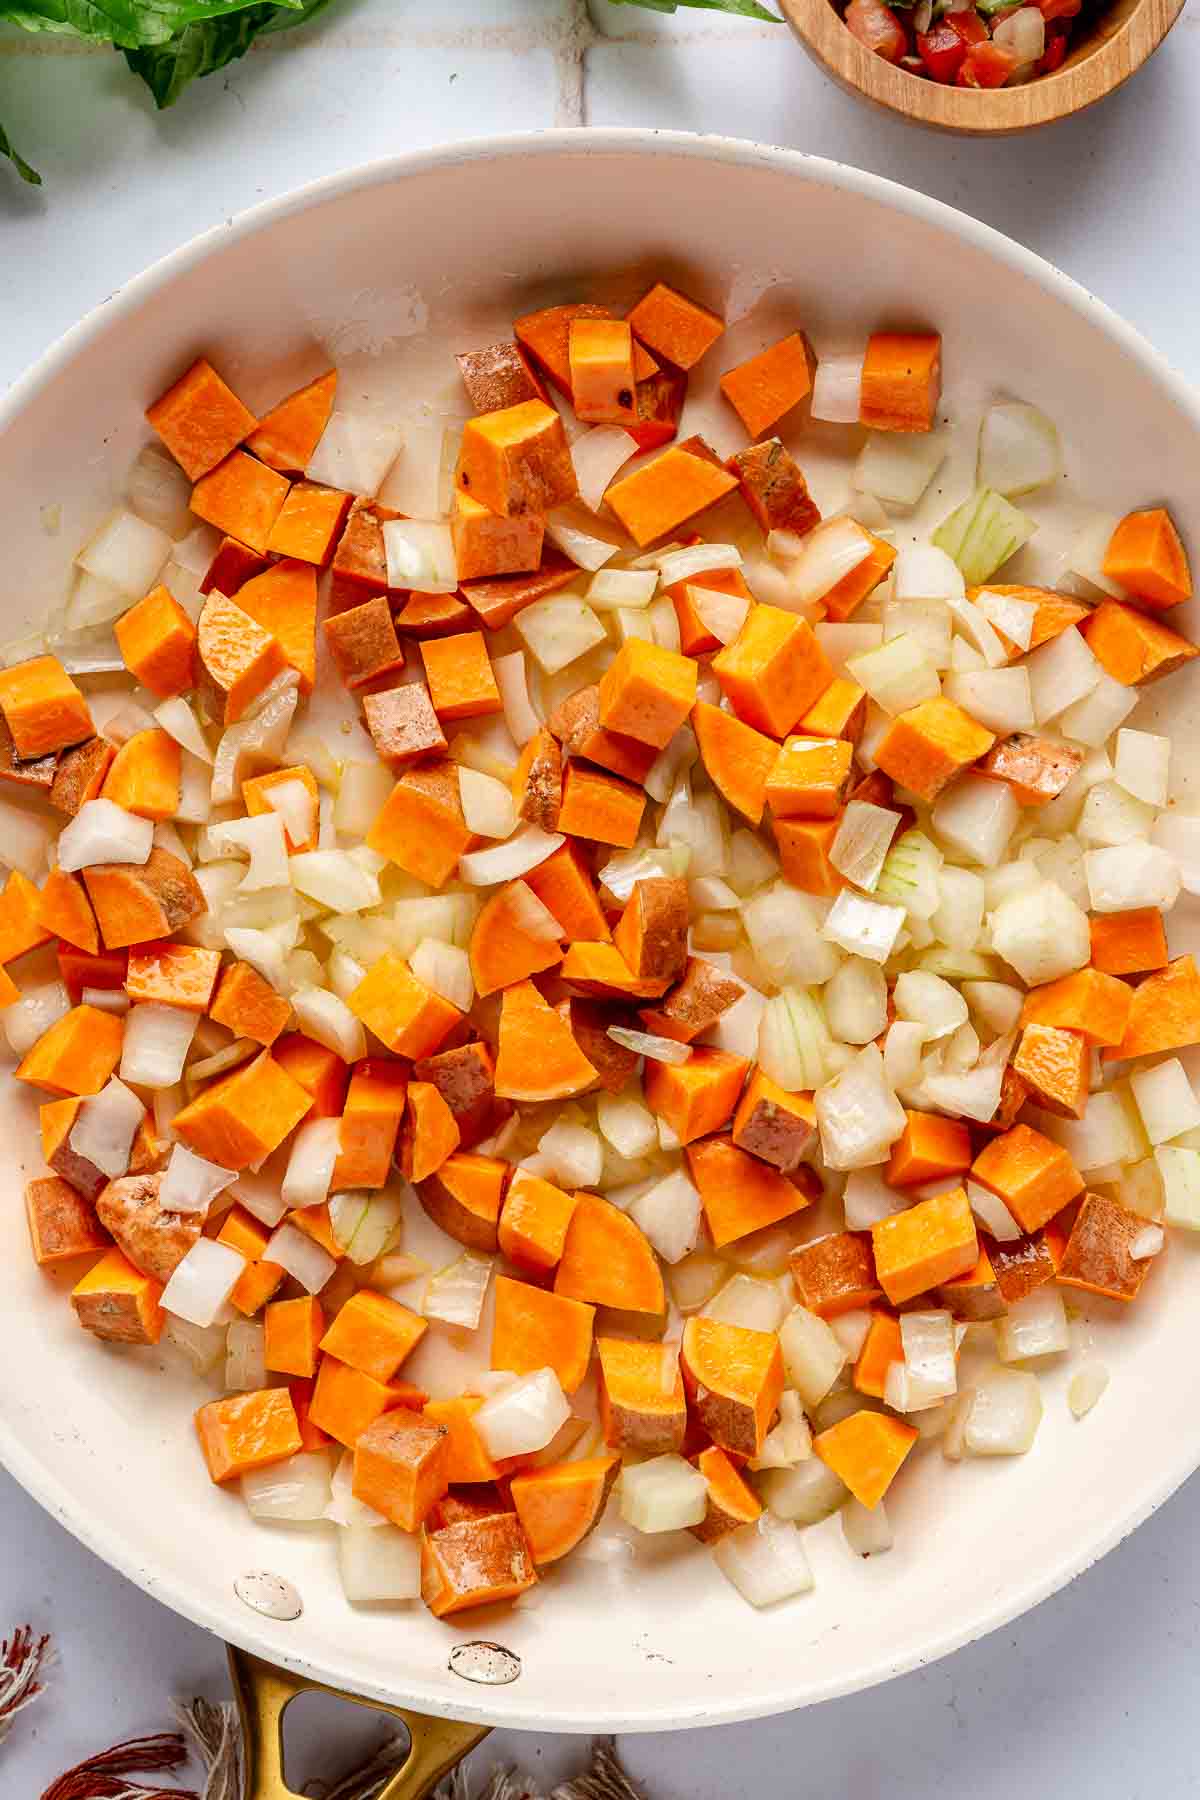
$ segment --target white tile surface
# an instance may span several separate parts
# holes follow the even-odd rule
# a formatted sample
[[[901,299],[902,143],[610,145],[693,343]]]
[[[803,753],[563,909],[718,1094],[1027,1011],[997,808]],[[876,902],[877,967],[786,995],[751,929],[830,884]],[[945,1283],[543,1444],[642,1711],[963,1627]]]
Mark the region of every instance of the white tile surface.
[[[47,179],[36,195],[0,177],[0,387],[11,381],[57,334],[147,262],[234,211],[333,169],[448,137],[536,127],[579,117],[578,59],[585,0],[342,0],[319,25],[196,86],[173,111],[159,117],[115,57],[0,36],[0,118]],[[1194,1730],[1200,1589],[1193,1483],[1116,1554],[1021,1623],[931,1669],[815,1712],[702,1734],[627,1739],[622,1753],[658,1797],[721,1800],[809,1793],[909,1800],[957,1787],[982,1800],[1071,1791],[1102,1800],[1192,1795],[1200,1781],[1200,1750]],[[588,122],[716,131],[784,143],[871,168],[961,206],[1048,255],[1141,327],[1178,366],[1200,380],[1192,285],[1197,264],[1189,196],[1200,141],[1200,5],[1194,1],[1163,54],[1122,94],[1084,119],[1024,140],[989,145],[927,135],[863,108],[824,79],[785,32],[695,13],[666,18],[589,0],[598,35],[587,52],[583,102]],[[223,1691],[221,1647],[133,1589],[75,1544],[0,1473],[0,1632],[25,1618],[55,1634],[63,1656],[51,1690],[0,1751],[0,1797],[30,1800],[69,1762],[122,1736],[162,1726],[172,1694]],[[371,1727],[350,1712],[310,1721],[301,1776],[329,1770]],[[517,1758],[549,1778],[576,1763],[579,1747],[552,1737],[490,1741],[479,1762]]]

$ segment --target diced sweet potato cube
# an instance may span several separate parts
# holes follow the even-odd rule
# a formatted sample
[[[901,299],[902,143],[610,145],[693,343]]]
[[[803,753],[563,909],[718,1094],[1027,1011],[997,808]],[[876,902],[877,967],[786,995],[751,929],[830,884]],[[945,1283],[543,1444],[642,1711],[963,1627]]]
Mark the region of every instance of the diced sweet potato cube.
[[[994,735],[951,701],[937,696],[897,715],[874,752],[879,767],[897,783],[930,804],[956,774],[985,755],[995,742]]]
[[[289,855],[298,852],[316,850],[319,840],[319,815],[320,795],[317,783],[310,769],[303,765],[277,769],[242,781],[242,795],[247,815],[253,817],[268,815],[276,810],[270,799],[271,790],[285,783],[299,783],[307,791],[311,804],[311,830],[306,838],[294,841],[285,824],[285,844]]]
[[[157,821],[173,819],[179,807],[182,760],[181,746],[170,734],[158,727],[134,733],[119,749],[104,780],[102,795],[136,816]]]
[[[817,1128],[811,1094],[787,1092],[768,1077],[760,1068],[756,1068],[745,1088],[733,1117],[732,1138],[734,1145],[787,1174],[797,1170]]]
[[[835,818],[840,811],[852,776],[853,746],[843,738],[816,739],[803,736],[790,736],[778,751],[766,780],[765,791],[766,802],[775,817],[808,817]]]
[[[969,1131],[963,1121],[907,1109],[905,1130],[893,1145],[885,1179],[891,1185],[901,1187],[918,1185],[933,1180],[965,1174],[971,1166],[972,1157]]]
[[[553,547],[544,544],[541,562],[534,571],[462,582],[461,595],[489,630],[499,630],[527,606],[571,584],[578,577],[578,568]]]
[[[881,1501],[919,1435],[916,1429],[889,1415],[864,1409],[850,1415],[814,1438],[813,1450],[840,1478],[858,1501],[873,1510]]]
[[[645,1455],[677,1453],[683,1449],[687,1430],[687,1408],[677,1344],[600,1337],[596,1344],[600,1375],[600,1418],[606,1444],[615,1448],[627,1448]]]
[[[246,449],[261,461],[283,474],[301,473],[312,460],[332,413],[336,395],[337,370],[331,369],[289,395],[266,414],[246,440]]]
[[[1114,600],[1104,600],[1084,621],[1080,627],[1089,647],[1108,674],[1125,685],[1135,686],[1157,681],[1187,663],[1198,654],[1197,647],[1180,634],[1135,608]]]
[[[536,1583],[536,1575],[527,1543],[516,1513],[504,1513],[448,1526],[425,1534],[422,1543],[422,1597],[434,1616],[442,1618],[473,1607],[513,1600]]]
[[[34,1259],[38,1266],[52,1266],[85,1254],[104,1250],[111,1241],[100,1223],[89,1200],[64,1178],[54,1175],[33,1180],[25,1185],[26,1214]]]
[[[1166,968],[1168,956],[1163,916],[1157,908],[1146,907],[1115,914],[1092,915],[1090,922],[1092,967],[1108,975],[1115,976],[1144,973]]]
[[[46,654],[0,670],[0,710],[19,759],[36,759],[73,745],[92,735],[93,727],[86,699],[56,656]]]
[[[444,754],[447,741],[425,686],[418,682],[363,696],[364,718],[379,757],[393,769],[404,769],[424,756]]]
[[[797,1298],[807,1310],[827,1318],[848,1310],[864,1307],[880,1297],[881,1290],[870,1237],[865,1233],[843,1231],[828,1235],[796,1249],[790,1257],[790,1269]]]
[[[588,423],[627,424],[636,418],[634,342],[630,325],[624,320],[575,317],[569,324],[569,369],[572,400],[578,419]]]
[[[74,816],[86,801],[99,796],[106,775],[116,753],[116,746],[96,735],[64,753],[59,758],[49,795],[50,804],[61,812]]]
[[[444,1494],[448,1485],[449,1437],[446,1428],[406,1409],[383,1414],[373,1422],[355,1443],[352,1492],[356,1498],[375,1509],[403,1530],[419,1530],[434,1502]]]
[[[123,1039],[123,1021],[120,1016],[86,1005],[77,1006],[55,1022],[36,1042],[16,1068],[16,1078],[44,1088],[57,1095],[96,1095],[111,1077],[120,1059]]]
[[[615,777],[576,763],[569,763],[565,773],[558,829],[565,834],[624,848],[630,848],[636,841],[646,803],[646,795]]]
[[[974,1267],[980,1253],[974,1220],[963,1188],[925,1200],[872,1226],[871,1236],[877,1280],[891,1305],[897,1305]]]
[[[495,1097],[495,1065],[490,1051],[484,1042],[476,1041],[419,1060],[411,1070],[415,1079],[432,1083],[438,1089],[458,1124],[462,1148],[467,1149],[491,1134],[511,1113],[511,1106]]]
[[[808,396],[812,386],[813,358],[807,339],[802,332],[794,332],[722,375],[720,381],[721,392],[734,409],[752,440],[760,439]]]
[[[625,427],[644,453],[666,445],[676,436],[686,398],[688,377],[683,371],[661,367],[655,373],[638,380],[635,391],[636,407],[636,421]],[[643,348],[635,338],[635,363]]]
[[[497,1464],[491,1460],[473,1423],[474,1416],[484,1403],[482,1397],[462,1395],[448,1400],[429,1400],[424,1407],[424,1416],[427,1420],[444,1426],[448,1434],[449,1454],[448,1479],[451,1485],[468,1484],[473,1487],[479,1484],[495,1482],[511,1465],[507,1459]]]
[[[461,490],[455,494],[450,524],[459,582],[485,579],[537,570],[541,560],[545,524],[540,515],[528,512],[509,517],[496,514]]]
[[[542,1566],[559,1560],[577,1547],[599,1523],[621,1466],[617,1456],[598,1456],[521,1472],[512,1479],[509,1492],[535,1565]]]
[[[835,622],[842,622],[851,618],[860,606],[875,590],[889,573],[895,561],[897,552],[894,546],[859,525],[859,530],[868,547],[868,554],[837,581],[822,598],[826,618]]]
[[[38,921],[44,931],[90,954],[96,954],[99,949],[99,935],[94,915],[83,884],[78,875],[66,872],[56,866],[48,873],[39,896]],[[8,1001],[16,998],[15,992],[8,995]]]
[[[342,532],[352,500],[351,494],[309,482],[297,482],[289,491],[271,528],[267,544],[267,553],[323,568],[331,559]]]
[[[315,680],[316,648],[317,577],[314,568],[299,560],[287,559],[273,565],[262,574],[246,582],[239,591],[237,605],[266,632],[277,640],[286,663],[299,673],[301,694],[311,693]]]
[[[205,595],[215,591],[229,598],[234,597],[247,580],[263,572],[270,566],[270,558],[224,535],[200,583],[200,592]]]
[[[1075,746],[1025,733],[1016,733],[993,746],[977,767],[979,773],[1008,783],[1018,803],[1023,806],[1039,806],[1054,798],[1063,791],[1083,763],[1083,752]]]
[[[1136,1298],[1155,1258],[1134,1258],[1130,1251],[1147,1224],[1144,1218],[1108,1196],[1087,1192],[1077,1214],[1056,1274],[1060,1284],[1128,1302]]]
[[[83,871],[83,877],[105,947],[110,950],[169,936],[206,910],[204,894],[184,861],[155,845],[145,865],[94,864]]]
[[[459,1146],[459,1130],[452,1113],[437,1087],[432,1084],[413,1080],[407,1087],[405,1115],[401,1125],[399,1159],[402,1172],[408,1181],[418,1183],[433,1175]]]
[[[756,827],[761,821],[770,776],[780,752],[776,742],[721,708],[705,701],[697,701],[692,710],[691,720],[704,766],[713,784],[727,802]]]
[[[702,1542],[712,1544],[730,1533],[757,1520],[763,1511],[761,1503],[734,1463],[720,1447],[713,1444],[691,1459],[705,1478],[708,1490],[705,1516],[701,1523],[688,1529]]]
[[[579,1049],[568,1024],[550,1006],[529,979],[509,986],[502,994],[495,1076],[495,1091],[500,1097],[530,1103],[570,1097],[589,1088],[596,1079],[596,1070]]]
[[[212,470],[256,428],[256,419],[205,359],[200,358],[146,410],[145,418],[193,482]]]
[[[196,629],[189,616],[164,586],[160,584],[115,622],[113,629],[126,667],[135,678],[162,699],[188,692],[195,684]]]
[[[18,757],[15,746],[2,714],[0,714],[0,780],[27,791],[49,794],[57,777],[60,759],[59,753],[53,752],[38,758],[23,760]]]
[[[312,1421],[330,1437],[348,1448],[353,1448],[361,1436],[376,1419],[395,1409],[423,1404],[414,1397],[419,1392],[403,1381],[383,1382],[342,1362],[332,1355],[323,1354],[318,1369],[310,1409]]]
[[[990,582],[984,587],[967,587],[967,597],[974,602],[982,592],[1024,600],[1037,606],[1027,650],[1031,651],[1086,619],[1091,611],[1089,607],[1053,591],[1021,584],[1001,584]],[[1028,652],[996,627],[1011,663]]]
[[[1120,521],[1109,542],[1102,565],[1104,574],[1144,604],[1163,610],[1191,599],[1192,587],[1188,559],[1173,521],[1165,508],[1154,508],[1128,514]]]
[[[502,703],[482,633],[473,631],[421,644],[431,702],[440,721],[470,718],[501,711]]]
[[[573,1394],[583,1383],[591,1358],[594,1306],[506,1276],[497,1276],[495,1282],[495,1316],[491,1347],[491,1368],[525,1375],[547,1367],[554,1369],[565,1394]]]
[[[159,1304],[163,1285],[136,1269],[119,1248],[113,1247],[102,1256],[72,1289],[70,1298],[80,1325],[102,1339],[113,1342],[146,1345],[158,1342],[167,1320]]]
[[[1067,1237],[1057,1216],[1042,1229],[1013,1241],[1002,1243],[988,1240],[986,1251],[1001,1300],[1005,1307],[1010,1307],[1055,1277]]]
[[[1121,1042],[1128,1026],[1133,992],[1127,984],[1093,967],[1088,967],[1032,990],[1026,996],[1021,1018],[1022,1025],[1038,1024],[1054,1026],[1082,1034],[1091,1045],[1115,1045]],[[1114,918],[1129,915],[1106,915]]]
[[[585,760],[637,784],[643,782],[658,754],[653,746],[601,726],[599,718],[600,692],[597,684],[578,691],[560,704],[548,721],[548,727],[572,758]]]
[[[641,549],[670,534],[737,487],[737,479],[719,464],[714,466],[676,444],[653,461],[614,482],[604,494],[610,508]]]
[[[569,995],[580,997],[619,998],[657,998],[665,992],[669,978],[636,977],[613,943],[572,943],[558,972]]]
[[[111,991],[123,988],[127,967],[127,952],[123,950],[115,952],[103,952],[93,957],[66,944],[60,943],[57,949],[57,959],[61,978],[73,1003],[79,1003],[84,987],[102,988]]]
[[[320,1351],[381,1382],[388,1383],[427,1331],[427,1321],[400,1302],[362,1287],[346,1302],[320,1338]]]
[[[498,1159],[459,1150],[451,1155],[433,1176],[420,1185],[418,1192],[424,1210],[443,1231],[472,1250],[493,1255],[498,1249],[498,1222],[511,1165]]]
[[[262,1259],[270,1235],[266,1228],[238,1203],[225,1215],[216,1241],[226,1244],[248,1260],[231,1292],[230,1301],[245,1317],[251,1317],[267,1306],[284,1281],[286,1272],[281,1265]]]
[[[636,638],[626,641],[599,683],[599,717],[602,727],[660,749],[665,746],[688,717],[696,700],[697,666],[692,659]]]
[[[43,1158],[52,1170],[88,1200],[94,1202],[110,1179],[95,1164],[72,1147],[70,1139],[82,1102],[78,1097],[70,1096],[60,1100],[44,1103],[39,1108],[39,1123]]]
[[[1102,1054],[1105,1062],[1165,1052],[1200,1042],[1200,977],[1191,954],[1174,959],[1164,968],[1147,975],[1134,990],[1127,1029],[1120,1044],[1105,1048]]]
[[[939,1301],[957,1319],[975,1322],[1001,1317],[1007,1308],[987,1249],[981,1246],[979,1257],[974,1267],[965,1274],[939,1285],[936,1291]]]
[[[328,1201],[324,1201],[301,1208],[292,1209],[288,1216],[288,1221],[319,1245],[336,1263],[342,1261],[346,1253],[335,1234]]]
[[[689,1400],[704,1429],[719,1447],[741,1456],[754,1457],[761,1453],[763,1442],[775,1414],[784,1383],[784,1370],[778,1336],[773,1332],[757,1331],[698,1315],[686,1320],[680,1350],[683,1377]]]
[[[569,840],[524,877],[526,884],[557,920],[566,941],[600,941],[610,937],[611,933],[597,894],[586,855],[578,842]]]
[[[382,527],[385,520],[396,515],[372,502],[360,499],[353,503],[331,563],[333,582],[331,611],[358,604],[364,597],[388,592],[387,563]]]
[[[388,952],[376,962],[346,1000],[351,1010],[393,1053],[416,1059],[434,1054],[462,1016],[458,1009],[419,980],[397,952]]]
[[[882,1400],[885,1392],[887,1371],[892,1362],[904,1360],[902,1338],[898,1318],[879,1307],[872,1307],[870,1324],[854,1368],[853,1385],[860,1392]]]
[[[577,319],[606,319],[611,317],[610,310],[603,305],[585,302],[556,305],[519,317],[514,324],[514,333],[519,345],[529,354],[551,382],[566,398],[571,399],[569,342],[571,323]],[[482,412],[491,408],[477,408]]]
[[[688,956],[681,981],[653,1006],[640,1009],[640,1018],[646,1031],[685,1043],[691,1043],[709,1029],[741,998],[745,991],[742,984],[701,958]],[[762,1154],[748,1143],[744,1147],[756,1154]]]
[[[523,881],[515,881],[496,891],[484,905],[473,928],[469,948],[472,973],[477,994],[482,997],[554,966],[563,959],[559,942],[527,928],[531,893]]]
[[[629,312],[628,321],[639,339],[653,352],[678,368],[686,371],[694,367],[724,332],[724,321],[716,314],[662,281],[655,284]]]
[[[1083,1189],[1084,1183],[1066,1150],[1029,1126],[1019,1123],[983,1147],[972,1166],[971,1177],[999,1196],[1023,1231],[1030,1234],[1046,1223]]]
[[[441,887],[457,869],[459,858],[468,852],[475,840],[464,821],[459,795],[458,770],[452,762],[440,761],[412,770],[402,776],[367,835],[367,844],[406,872],[434,887]]]
[[[405,1103],[407,1077],[403,1064],[371,1058],[356,1065],[350,1079],[340,1125],[339,1152],[331,1184],[332,1191],[382,1188],[388,1181]]]
[[[469,420],[464,430],[456,478],[456,487],[494,513],[507,517],[531,512],[542,515],[574,496],[578,486],[561,419],[554,408],[537,398]]]
[[[553,1286],[556,1294],[624,1311],[650,1314],[656,1318],[666,1314],[666,1298],[660,1266],[650,1244],[633,1219],[604,1200],[586,1193],[579,1193]]]
[[[739,718],[758,730],[776,738],[784,738],[832,682],[834,673],[806,619],[769,605],[753,606],[737,639],[713,658],[712,669]]]
[[[320,1044],[302,1032],[293,1031],[279,1038],[272,1048],[273,1059],[307,1094],[311,1103],[306,1118],[336,1117],[342,1114],[349,1078],[349,1066],[328,1046]]]
[[[288,664],[279,640],[254,620],[240,605],[215,593],[209,596],[201,613],[198,628],[198,647],[201,669],[200,687],[219,725],[229,725],[241,719],[252,702]]]
[[[927,432],[933,428],[941,389],[941,337],[936,334],[873,333],[868,340],[860,389],[860,422],[877,430],[908,432]]]
[[[289,484],[285,477],[239,450],[235,450],[214,469],[196,481],[190,501],[191,509],[199,518],[261,553],[266,553],[271,532],[289,491]]]
[[[713,1136],[693,1143],[686,1148],[690,1175],[699,1192],[713,1245],[716,1249],[800,1211],[821,1194],[819,1179],[807,1168],[792,1178],[739,1148],[729,1136]]]
[[[694,581],[680,581],[665,590],[673,605],[679,629],[681,652],[687,656],[696,657],[721,648],[721,641],[704,621],[700,611],[705,593],[731,594],[750,603],[753,597],[738,569],[706,571]]]
[[[637,1016],[622,1007],[606,1005],[588,998],[572,997],[561,1004],[560,1010],[564,1013],[579,1047],[597,1071],[597,1086],[610,1093],[620,1093],[637,1069],[638,1055],[607,1036],[610,1025],[623,1025],[628,1029],[637,1029]]]
[[[169,942],[143,944],[130,951],[125,988],[132,1002],[154,1001],[198,1012],[208,1009],[220,967],[220,952]]]
[[[358,606],[346,609],[326,619],[323,625],[326,643],[343,684],[352,692],[383,676],[398,672],[404,665],[404,654],[397,637],[388,600],[385,596],[375,596]]]
[[[266,1307],[264,1319],[264,1365],[268,1370],[301,1377],[311,1377],[315,1374],[320,1356],[321,1341],[325,1331],[325,1314],[319,1298],[306,1294],[293,1299],[273,1302]]]
[[[694,1047],[686,1064],[647,1063],[643,1078],[646,1104],[675,1131],[682,1145],[722,1130],[732,1117],[749,1067],[747,1060],[716,1048]]]
[[[521,1168],[516,1168],[509,1184],[499,1220],[499,1248],[514,1265],[542,1273],[555,1269],[560,1260],[576,1202],[575,1197]]]
[[[297,1453],[301,1449],[298,1421],[289,1391],[284,1386],[231,1395],[202,1406],[195,1415],[196,1427],[211,1479],[219,1484]]]
[[[681,977],[686,964],[689,910],[687,883],[682,877],[652,877],[635,882],[631,895],[614,930],[613,943],[636,979],[670,982]]]
[[[481,350],[458,353],[456,360],[473,411],[478,414],[501,410],[534,399],[546,400],[547,396],[520,343],[514,339],[497,343]]]
[[[309,1112],[311,1101],[307,1091],[266,1051],[251,1062],[211,1084],[177,1114],[171,1124],[176,1136],[194,1152],[221,1167],[238,1170],[261,1161],[277,1148]]]
[[[558,743],[546,727],[541,727],[523,748],[512,780],[512,793],[518,817],[548,832],[556,832],[561,807],[562,787],[562,758]]]

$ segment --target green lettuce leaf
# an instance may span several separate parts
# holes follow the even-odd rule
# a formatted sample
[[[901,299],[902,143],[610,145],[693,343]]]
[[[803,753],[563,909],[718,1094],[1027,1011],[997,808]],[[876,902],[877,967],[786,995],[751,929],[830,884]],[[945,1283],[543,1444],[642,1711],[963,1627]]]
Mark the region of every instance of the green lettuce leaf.
[[[778,23],[782,22],[779,15],[760,4],[758,0],[612,0],[612,4],[637,5],[649,10],[673,14],[681,6],[712,10],[756,19],[767,22]]]
[[[41,186],[41,176],[24,160],[11,143],[1,125],[0,127],[0,155],[9,159],[23,180],[32,185]]]
[[[129,49],[167,44],[193,26],[215,23],[246,10],[263,11],[260,0],[0,0],[0,17],[30,31],[72,35]],[[277,6],[303,14],[305,0],[276,0]],[[275,4],[265,10],[275,12]]]
[[[160,110],[173,104],[192,80],[212,73],[244,55],[257,37],[307,21],[323,10],[330,0],[300,0],[298,5],[255,3],[236,13],[191,24],[165,44],[124,50],[129,67],[146,82]]]

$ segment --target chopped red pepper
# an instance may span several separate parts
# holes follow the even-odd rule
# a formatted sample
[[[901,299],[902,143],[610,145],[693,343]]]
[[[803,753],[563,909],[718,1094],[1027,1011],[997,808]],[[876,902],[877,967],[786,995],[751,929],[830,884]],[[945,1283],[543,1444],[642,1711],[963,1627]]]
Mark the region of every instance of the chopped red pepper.
[[[919,55],[929,77],[940,83],[952,83],[967,53],[967,45],[962,35],[946,20],[923,33],[917,33],[916,40]]]
[[[1064,31],[1047,35],[1043,56],[1034,64],[1037,74],[1045,74],[1053,72],[1061,66],[1065,58],[1068,44],[1068,34]]]
[[[947,14],[943,20],[944,25],[955,31],[965,45],[970,46],[987,42],[989,37],[988,29],[979,15],[972,7]]]
[[[1012,53],[989,41],[971,47],[956,77],[956,84],[960,86],[987,89],[1002,87],[1017,65],[1017,59]]]
[[[1082,0],[1032,0],[1041,12],[1046,23],[1058,20],[1067,20],[1075,17],[1082,11]]]
[[[907,32],[896,14],[881,0],[850,0],[844,16],[847,27],[860,43],[893,64],[898,62],[908,49]]]

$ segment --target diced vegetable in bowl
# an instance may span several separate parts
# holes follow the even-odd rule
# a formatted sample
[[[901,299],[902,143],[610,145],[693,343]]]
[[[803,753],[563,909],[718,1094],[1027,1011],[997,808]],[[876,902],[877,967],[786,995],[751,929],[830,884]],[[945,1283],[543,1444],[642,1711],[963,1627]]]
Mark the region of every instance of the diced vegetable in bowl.
[[[199,1465],[258,1521],[331,1534],[348,1604],[425,1604],[438,1618],[521,1597],[596,1530],[668,1555],[695,1539],[752,1607],[797,1600],[815,1584],[804,1533],[839,1513],[842,1554],[877,1556],[920,1526],[901,1504],[912,1463],[1024,1455],[1041,1431],[1081,1429],[1122,1367],[1081,1352],[1080,1313],[1153,1305],[1154,1266],[1172,1232],[1200,1230],[1200,1102],[1180,1053],[1200,1043],[1200,974],[1169,946],[1164,914],[1200,886],[1200,819],[1176,804],[1171,742],[1137,708],[1142,689],[1198,655],[1168,616],[1192,592],[1187,552],[1161,506],[1105,516],[1072,538],[1068,593],[1018,580],[1069,464],[1055,424],[1018,398],[958,421],[941,416],[941,339],[926,329],[817,354],[800,327],[718,372],[721,412],[700,414],[701,362],[722,363],[723,319],[662,281],[621,317],[584,297],[516,319],[509,339],[458,356],[468,402],[452,471],[441,428],[416,433],[392,488],[401,432],[373,414],[340,408],[335,369],[256,418],[203,357],[156,400],[123,506],[82,546],[68,626],[0,667],[5,882],[0,895],[0,1014],[16,1080],[37,1094],[44,1173],[26,1191],[36,1263],[83,1265],[69,1299],[81,1327],[110,1344],[171,1347],[188,1382]],[[829,424],[849,443],[837,494],[813,449]],[[1068,1364],[1066,1398],[1047,1415],[1045,1374]],[[108,661],[79,649],[110,630]]]

